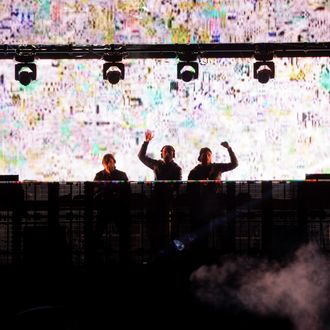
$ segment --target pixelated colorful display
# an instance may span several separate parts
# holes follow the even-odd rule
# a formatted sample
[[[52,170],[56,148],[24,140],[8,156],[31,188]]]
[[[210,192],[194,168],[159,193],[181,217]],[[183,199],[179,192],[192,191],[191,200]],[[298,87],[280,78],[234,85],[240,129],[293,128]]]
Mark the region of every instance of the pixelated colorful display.
[[[145,129],[151,129],[154,133],[154,138],[150,143],[148,151],[152,157],[159,159],[161,146],[172,143],[176,150],[176,161],[183,169],[183,179],[187,178],[190,169],[196,165],[199,149],[205,146],[212,148],[214,161],[225,162],[229,160],[226,149],[220,146],[221,141],[228,141],[238,157],[239,167],[223,176],[224,180],[240,180],[303,179],[306,173],[330,172],[330,101],[330,58],[285,58],[275,60],[275,77],[266,84],[260,84],[252,75],[253,59],[216,59],[201,61],[199,79],[188,83],[176,79],[176,60],[135,60],[125,61],[126,77],[115,86],[102,79],[102,62],[95,60],[76,61],[70,60],[53,61],[43,60],[37,61],[38,79],[25,87],[14,80],[14,61],[5,60],[1,62],[0,91],[0,132],[1,136],[0,159],[0,172],[4,174],[18,173],[21,179],[42,180],[92,180],[96,172],[102,169],[101,161],[104,153],[113,152],[117,159],[117,168],[126,171],[131,180],[153,179],[153,172],[138,160],[137,155],[144,138]]]
[[[219,43],[274,42],[318,42],[330,40],[330,4],[328,0],[214,0],[95,0],[91,1],[79,0],[2,0],[0,4],[0,35],[2,43],[67,44],[145,43],[161,44],[172,43]]]
[[[66,181],[93,180],[95,173],[102,169],[102,156],[109,152],[114,153],[117,160],[117,168],[126,172],[130,180],[152,180],[154,174],[138,160],[137,155],[147,129],[151,129],[155,135],[148,148],[149,156],[159,159],[161,146],[172,143],[176,150],[176,160],[183,170],[183,179],[187,179],[188,173],[197,163],[199,148],[207,146],[213,150],[213,162],[229,162],[227,151],[219,143],[227,140],[238,157],[239,167],[223,175],[224,180],[278,180],[304,179],[306,173],[330,173],[330,114],[330,58],[275,58],[275,78],[266,84],[261,84],[253,78],[253,59],[201,59],[199,65],[199,79],[186,83],[176,79],[177,60],[125,60],[125,79],[114,86],[103,80],[101,60],[37,60],[37,80],[25,87],[14,79],[14,60],[0,60],[0,174],[19,174],[21,180]],[[28,1],[0,1],[0,33],[2,44],[68,44],[144,43],[275,42],[318,42],[330,40],[330,1],[165,1],[152,0],[138,1],[97,1],[34,0]]]

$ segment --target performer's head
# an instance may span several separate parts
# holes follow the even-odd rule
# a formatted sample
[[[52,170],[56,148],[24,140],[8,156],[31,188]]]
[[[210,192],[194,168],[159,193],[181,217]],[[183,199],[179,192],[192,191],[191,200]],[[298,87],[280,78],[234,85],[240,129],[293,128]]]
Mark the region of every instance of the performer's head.
[[[199,154],[198,161],[200,161],[203,165],[207,165],[211,163],[212,161],[212,151],[207,147],[203,147],[205,148],[201,148]]]
[[[169,145],[166,145],[162,147],[161,152],[161,157],[166,163],[172,161],[175,156],[175,150],[173,146]]]
[[[109,173],[113,171],[115,169],[115,165],[116,161],[114,155],[109,153],[110,154],[106,154],[103,156],[102,165],[103,165],[105,170]]]

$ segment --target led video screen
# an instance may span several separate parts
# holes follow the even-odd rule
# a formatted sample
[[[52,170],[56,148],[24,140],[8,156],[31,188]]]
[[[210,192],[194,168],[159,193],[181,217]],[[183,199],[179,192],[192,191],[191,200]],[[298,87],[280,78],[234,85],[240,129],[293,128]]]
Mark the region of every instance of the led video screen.
[[[130,180],[153,180],[153,172],[141,163],[137,157],[146,129],[154,131],[154,139],[149,143],[149,155],[159,160],[161,146],[172,143],[176,150],[176,160],[183,170],[183,179],[187,179],[188,173],[197,163],[199,148],[207,146],[213,151],[213,162],[229,162],[227,150],[219,145],[223,141],[228,141],[238,158],[239,167],[223,175],[223,179],[240,180],[304,179],[306,173],[325,173],[330,171],[330,128],[329,104],[330,98],[330,60],[326,58],[291,58],[275,59],[275,77],[266,84],[259,83],[252,75],[253,59],[211,59],[199,62],[199,78],[188,83],[176,79],[177,60],[125,60],[125,79],[114,86],[102,78],[102,62],[95,60],[76,61],[70,60],[53,61],[43,60],[37,61],[37,80],[25,87],[14,80],[14,61],[4,60],[0,63],[0,125],[1,129],[0,170],[2,174],[19,174],[22,180],[93,180],[95,173],[102,169],[101,161],[104,154],[110,151],[116,155],[118,169],[126,171]]]
[[[2,43],[63,44],[71,43],[75,44],[142,43],[156,44],[187,43],[238,43],[281,42],[325,42],[330,40],[330,2],[325,0],[271,0],[267,1],[255,0],[105,0],[82,1],[68,0],[2,0],[0,4],[0,35]]]

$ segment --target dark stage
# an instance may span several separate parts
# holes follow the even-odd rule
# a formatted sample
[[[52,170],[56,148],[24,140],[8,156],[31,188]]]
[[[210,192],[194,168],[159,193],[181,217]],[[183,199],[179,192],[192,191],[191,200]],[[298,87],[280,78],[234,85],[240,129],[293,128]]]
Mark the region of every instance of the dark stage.
[[[102,329],[119,326],[168,327],[216,326],[222,329],[327,329],[329,281],[328,270],[330,202],[329,197],[330,184],[326,181],[247,181],[243,182],[161,182],[101,183],[85,182],[45,183],[41,182],[1,183],[0,259],[2,287],[1,311],[4,322],[11,329]]]

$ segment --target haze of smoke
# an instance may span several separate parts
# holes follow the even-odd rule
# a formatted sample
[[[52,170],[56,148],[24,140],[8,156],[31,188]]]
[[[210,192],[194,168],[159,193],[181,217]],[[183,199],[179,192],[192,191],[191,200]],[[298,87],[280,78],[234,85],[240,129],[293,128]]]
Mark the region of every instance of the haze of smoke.
[[[297,330],[322,330],[322,314],[328,303],[328,292],[330,281],[329,276],[330,264],[328,259],[320,253],[315,245],[310,244],[300,248],[295,254],[291,262],[284,266],[262,262],[249,258],[243,258],[227,261],[222,266],[203,266],[191,274],[191,280],[194,286],[196,296],[202,301],[219,308],[238,311],[244,309],[264,316],[271,315],[276,315],[289,318]]]

